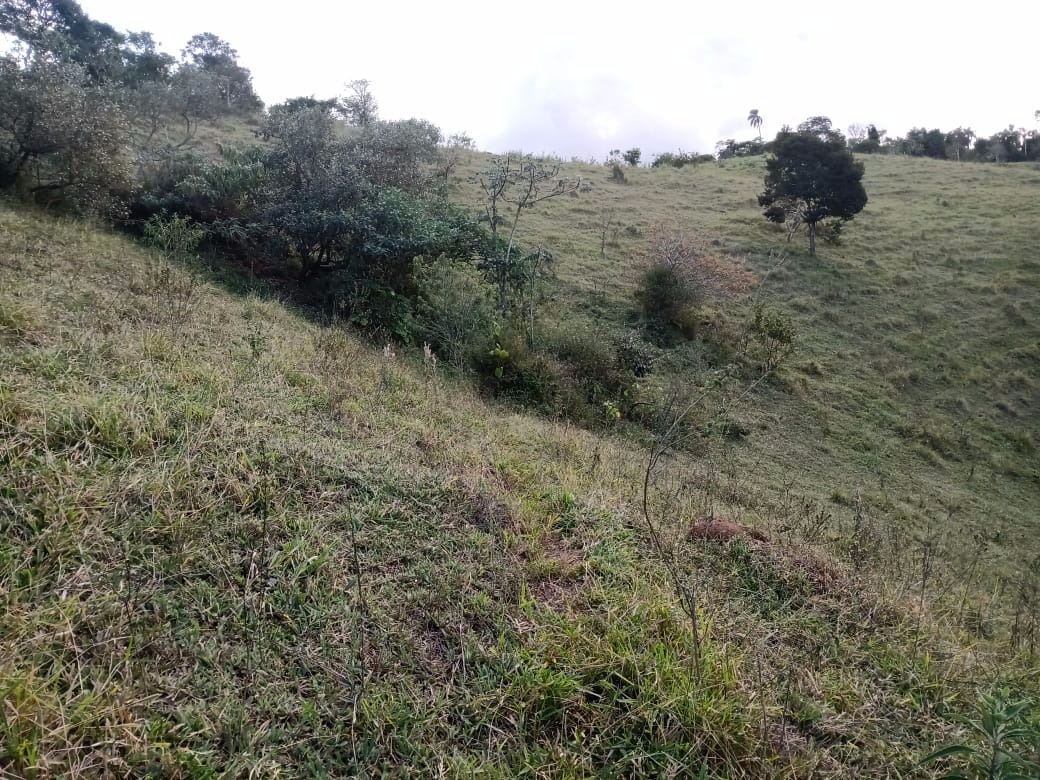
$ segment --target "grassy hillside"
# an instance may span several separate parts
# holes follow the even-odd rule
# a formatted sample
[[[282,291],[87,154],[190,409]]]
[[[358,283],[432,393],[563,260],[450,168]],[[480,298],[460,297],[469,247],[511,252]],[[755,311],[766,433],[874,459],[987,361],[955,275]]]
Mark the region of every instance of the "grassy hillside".
[[[831,503],[836,525],[850,520],[856,495],[879,525],[912,530],[919,539],[936,538],[949,548],[955,569],[976,555],[976,534],[986,537],[987,568],[1009,575],[1040,556],[1035,510],[1040,503],[1040,472],[1036,455],[1040,424],[1040,260],[1035,252],[1040,219],[1040,171],[1033,165],[991,166],[888,156],[867,156],[865,183],[871,202],[847,229],[841,246],[822,245],[817,258],[807,256],[804,235],[787,242],[785,230],[764,220],[755,200],[765,175],[762,157],[677,169],[625,169],[628,184],[611,183],[609,168],[565,164],[564,173],[586,179],[593,188],[579,197],[553,200],[522,216],[520,240],[548,246],[557,254],[560,284],[545,319],[608,337],[633,326],[634,297],[649,231],[662,222],[691,231],[705,253],[753,272],[759,281],[750,292],[708,302],[701,336],[693,344],[666,352],[656,382],[700,380],[717,333],[737,333],[750,315],[752,300],[778,308],[798,325],[796,351],[775,382],[755,394],[740,414],[751,435],[720,455],[725,476],[753,495],[791,491]],[[468,179],[487,163],[479,156],[472,158],[453,189],[458,202],[479,206],[481,193]],[[611,220],[605,256],[601,255],[603,222]],[[750,498],[750,511],[763,499]]]
[[[696,229],[706,249],[766,279],[757,292],[798,320],[798,353],[776,379],[730,409],[751,431],[744,440],[665,458],[648,483],[649,528],[643,510],[646,451],[625,427],[601,436],[489,402],[418,355],[394,354],[306,320],[273,296],[207,266],[173,263],[104,230],[4,205],[0,207],[0,588],[6,602],[0,630],[0,770],[18,776],[525,776],[894,777],[923,775],[920,757],[961,733],[957,718],[974,708],[976,686],[998,677],[1032,688],[1027,644],[1008,650],[1016,610],[1021,641],[1038,616],[1021,605],[1023,562],[1035,555],[1037,350],[1034,170],[878,158],[867,161],[870,205],[849,230],[846,244],[811,260],[792,244],[785,264],[770,274],[769,250],[784,242],[753,207],[761,163],[748,160],[676,171],[629,170],[629,185],[612,185],[604,168],[575,167],[595,188],[524,216],[525,239],[556,251],[560,286],[547,326],[627,330],[642,238],[653,223],[670,219]],[[698,380],[709,336],[663,354],[653,381]],[[737,328],[750,310],[746,296],[713,301],[704,315],[718,331]],[[697,520],[709,515],[732,518],[757,531],[715,540]],[[614,209],[622,229],[603,263],[596,224],[603,209]],[[686,613],[676,585],[696,600],[695,621]],[[463,174],[453,196],[476,203]],[[982,548],[971,534],[1001,531]]]

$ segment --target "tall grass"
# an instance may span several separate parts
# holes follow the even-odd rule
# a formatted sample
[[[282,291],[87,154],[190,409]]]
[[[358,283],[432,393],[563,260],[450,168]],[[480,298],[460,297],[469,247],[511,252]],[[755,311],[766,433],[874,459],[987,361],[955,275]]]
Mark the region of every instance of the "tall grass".
[[[890,460],[885,453],[904,435],[874,430],[874,415],[896,424],[925,401],[879,383],[854,330],[809,323],[796,304],[832,288],[837,301],[872,301],[850,262],[785,272],[771,301],[794,311],[806,336],[793,360],[818,363],[818,372],[792,366],[724,410],[750,432],[739,443],[713,432],[695,450],[669,452],[648,485],[674,569],[698,590],[693,624],[640,516],[646,451],[623,423],[601,436],[485,401],[424,354],[397,349],[392,359],[341,330],[311,323],[277,300],[183,258],[165,258],[106,231],[0,206],[0,672],[0,770],[23,777],[283,775],[704,776],[722,777],[911,775],[922,756],[955,739],[978,682],[1028,669],[1029,574],[1014,566],[1017,536],[973,543],[967,568],[937,540],[954,541],[1000,500],[1006,502],[1007,533],[1026,525],[1028,484],[994,468],[1024,469],[1026,457],[991,448],[986,436],[963,444],[942,407],[917,420],[916,444],[931,449],[924,430],[949,449],[936,465],[911,452]],[[742,215],[754,166],[631,172],[623,197],[642,188],[650,205],[690,192]],[[620,324],[634,278],[622,266],[599,277],[597,303],[573,316]],[[726,219],[719,239],[750,268],[773,237]],[[737,519],[766,537],[717,540],[690,533],[704,516]],[[564,252],[563,295],[582,298],[583,254]],[[899,304],[828,308],[835,317],[903,317]],[[576,198],[555,230],[565,246],[586,204]],[[1035,379],[1024,367],[998,385],[1028,395]],[[659,375],[700,364],[681,351],[665,357]],[[874,172],[890,188],[905,171],[885,160]],[[913,364],[929,387],[943,389],[933,366]],[[190,289],[171,317],[167,289]],[[943,525],[930,525],[935,494],[943,496]],[[900,326],[892,337],[923,350]],[[623,223],[642,230],[622,202]]]

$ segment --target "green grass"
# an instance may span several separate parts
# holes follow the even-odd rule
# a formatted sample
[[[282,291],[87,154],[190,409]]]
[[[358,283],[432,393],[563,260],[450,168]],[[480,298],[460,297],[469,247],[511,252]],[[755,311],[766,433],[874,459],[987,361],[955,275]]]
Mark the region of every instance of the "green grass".
[[[941,533],[958,567],[975,534],[989,536],[994,570],[1011,578],[1039,556],[1035,507],[1040,504],[1040,478],[1035,449],[1040,437],[1040,303],[1035,245],[1040,206],[1035,196],[1040,174],[1034,165],[992,166],[887,156],[865,156],[868,207],[847,227],[842,246],[822,245],[817,258],[807,256],[804,235],[787,244],[785,230],[764,220],[755,202],[764,176],[763,157],[676,169],[626,169],[627,185],[612,184],[607,167],[565,164],[564,174],[586,179],[593,188],[579,197],[551,200],[522,216],[519,239],[555,250],[560,286],[546,312],[547,325],[608,336],[633,327],[634,295],[646,245],[645,235],[656,224],[678,225],[699,237],[703,252],[755,273],[761,284],[751,292],[707,301],[702,319],[710,325],[693,343],[668,351],[652,384],[701,382],[716,333],[738,334],[750,316],[752,299],[790,316],[798,330],[795,352],[774,381],[757,392],[739,413],[750,435],[725,452],[724,472],[766,491],[785,489],[823,501],[837,490],[862,496],[863,508],[883,524],[907,529],[920,538]],[[480,192],[466,181],[484,162],[477,154],[459,176],[453,195],[460,204],[479,205]],[[601,258],[600,224],[606,213],[620,229]],[[848,521],[850,512],[836,508],[838,519]],[[777,269],[776,252],[787,258]]]
[[[810,261],[796,248],[760,292],[797,319],[798,352],[777,377],[731,411],[751,432],[737,443],[711,439],[699,455],[679,454],[663,463],[651,482],[650,507],[683,586],[698,593],[696,637],[640,514],[645,450],[625,430],[599,435],[483,401],[465,381],[423,370],[419,354],[386,359],[379,348],[307,320],[270,294],[200,265],[173,264],[107,231],[0,204],[0,659],[0,771],[22,777],[151,776],[677,776],[748,777],[915,776],[919,758],[959,736],[955,715],[972,710],[974,682],[1028,671],[1028,612],[1019,607],[1019,655],[1007,649],[1020,579],[991,591],[1000,574],[1021,578],[1021,562],[1035,554],[1035,306],[1028,226],[1037,224],[1033,171],[878,158],[868,162],[869,209],[849,228],[847,244]],[[764,276],[767,253],[783,242],[754,209],[760,161],[677,171],[628,170],[629,185],[611,185],[603,168],[578,168],[596,188],[524,215],[528,241],[545,240],[559,259],[558,324],[614,330],[628,329],[641,236],[657,221],[682,220],[703,235],[705,248]],[[769,542],[691,540],[692,521],[709,514],[733,517],[769,532]],[[664,369],[696,383],[703,340],[666,355]],[[594,219],[609,205],[625,227],[603,263]],[[710,304],[719,324],[737,327],[750,309],[735,297]],[[1003,534],[977,554],[957,540],[992,529]]]

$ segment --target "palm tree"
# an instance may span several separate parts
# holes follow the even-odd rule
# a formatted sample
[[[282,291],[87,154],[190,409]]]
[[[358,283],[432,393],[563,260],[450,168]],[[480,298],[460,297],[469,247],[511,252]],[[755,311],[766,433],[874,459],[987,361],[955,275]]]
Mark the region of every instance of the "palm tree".
[[[759,113],[758,109],[752,109],[749,114],[748,121],[751,127],[758,130],[759,138],[760,142],[762,139],[761,128],[762,122],[762,118]]]

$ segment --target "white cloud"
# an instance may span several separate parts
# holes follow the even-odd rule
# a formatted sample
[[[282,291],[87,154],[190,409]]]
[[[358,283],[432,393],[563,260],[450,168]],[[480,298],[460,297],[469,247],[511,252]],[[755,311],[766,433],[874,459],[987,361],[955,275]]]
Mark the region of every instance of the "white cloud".
[[[651,0],[638,4],[570,3],[533,0],[518,6],[465,0],[450,4],[388,2],[337,5],[311,0],[276,5],[242,1],[153,3],[118,0],[80,0],[86,12],[117,27],[150,30],[174,54],[194,32],[211,31],[230,41],[252,72],[259,94],[270,103],[300,94],[335,95],[350,78],[369,78],[385,118],[425,117],[449,132],[467,130],[481,147],[496,151],[514,148],[602,158],[610,148],[642,146],[645,156],[664,150],[710,151],[720,137],[752,138],[746,119],[749,108],[759,108],[766,137],[813,114],[829,115],[837,127],[872,121],[896,135],[914,126],[949,128],[965,124],[986,135],[1012,122],[1035,127],[1035,32],[1040,21],[1040,3],[1010,4],[997,11],[927,3],[881,2],[859,4],[747,2],[701,7]]]

